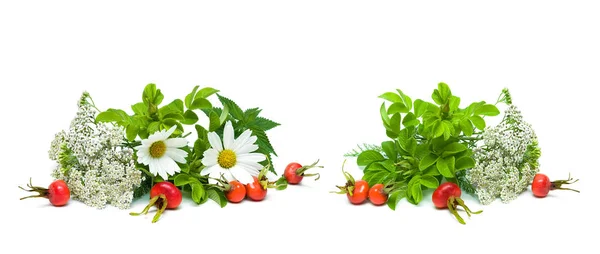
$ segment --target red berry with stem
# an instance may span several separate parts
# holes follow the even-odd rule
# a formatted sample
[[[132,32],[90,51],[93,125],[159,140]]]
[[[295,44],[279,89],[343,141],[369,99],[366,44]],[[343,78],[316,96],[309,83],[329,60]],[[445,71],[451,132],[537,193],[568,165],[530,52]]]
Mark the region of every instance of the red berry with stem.
[[[263,201],[267,194],[267,189],[265,185],[262,183],[266,180],[260,180],[256,177],[253,177],[254,181],[253,182],[246,185],[246,194],[248,198],[254,201]]]
[[[569,174],[568,180],[562,180],[550,181],[549,177],[545,175],[540,173],[541,174],[536,174],[533,180],[532,185],[532,191],[534,196],[542,198],[547,196],[551,190],[569,190],[574,191],[579,193],[579,191],[574,189],[567,188],[563,188],[561,185],[572,184],[578,181],[578,179],[574,180]]]
[[[460,198],[461,194],[461,190],[457,184],[451,182],[447,182],[438,186],[438,187],[434,192],[432,196],[432,200],[437,209],[441,209],[448,208],[451,212],[461,224],[465,224],[465,221],[460,216],[457,211],[458,206],[464,207],[463,208],[469,217],[473,214],[478,214],[482,212],[482,211],[473,212],[465,205],[464,201]]]
[[[368,197],[371,203],[378,206],[386,203],[388,199],[388,194],[385,189],[385,187],[383,184],[379,183],[374,185],[370,188]]]
[[[243,184],[236,180],[229,182],[229,186],[228,184],[229,189],[225,191],[225,195],[228,201],[232,203],[238,203],[242,201],[246,195],[246,188]]]
[[[34,195],[21,198],[20,200],[39,197],[47,198],[51,204],[58,207],[63,206],[67,204],[70,198],[70,191],[66,183],[62,180],[56,180],[50,184],[48,188],[39,187],[37,186],[33,186],[30,178],[30,183],[26,186],[30,189],[28,189],[18,186],[23,190],[30,192],[37,192],[39,195]]]
[[[317,173],[312,173],[310,174],[304,173],[308,170],[314,168],[324,168],[321,166],[316,165],[318,164],[319,160],[316,161],[316,162],[310,165],[306,166],[302,166],[301,164],[294,162],[287,165],[284,171],[284,176],[285,178],[289,184],[297,184],[301,182],[305,175],[306,176],[316,176],[315,181],[319,179],[321,174]]]
[[[344,186],[335,186],[340,190],[332,193],[342,194],[346,194],[348,199],[351,203],[356,205],[361,204],[365,202],[368,196],[369,192],[369,186],[367,182],[363,180],[356,181],[352,176],[352,175],[347,172],[343,170],[343,164],[342,167],[342,171],[347,181]],[[345,165],[345,160],[344,163]]]
[[[160,182],[156,184],[151,188],[150,193],[150,200],[149,204],[145,207],[143,211],[139,213],[130,213],[130,215],[135,216],[143,214],[147,214],[149,210],[152,206],[156,206],[158,210],[153,219],[152,222],[153,223],[157,222],[163,212],[167,209],[173,209],[177,208],[180,204],[182,200],[182,195],[180,190],[176,186],[169,182]]]

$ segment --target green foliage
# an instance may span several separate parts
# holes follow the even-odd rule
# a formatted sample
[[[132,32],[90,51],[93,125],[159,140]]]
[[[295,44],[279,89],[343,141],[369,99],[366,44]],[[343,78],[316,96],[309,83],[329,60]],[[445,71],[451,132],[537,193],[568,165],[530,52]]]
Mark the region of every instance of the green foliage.
[[[471,157],[476,142],[481,139],[481,132],[486,126],[484,116],[495,116],[500,113],[496,106],[483,101],[472,103],[465,108],[461,108],[461,99],[453,94],[449,86],[440,82],[431,95],[432,102],[420,99],[413,100],[399,89],[394,92],[387,92],[378,97],[385,100],[380,109],[380,114],[385,131],[390,140],[382,142],[381,150],[367,149],[361,149],[357,156],[357,164],[364,167],[363,179],[371,185],[378,183],[383,183],[388,186],[392,186],[388,205],[391,209],[395,208],[400,199],[405,198],[411,203],[418,204],[423,198],[423,190],[436,189],[443,180],[457,181],[456,177],[463,171],[474,166],[475,162]]]

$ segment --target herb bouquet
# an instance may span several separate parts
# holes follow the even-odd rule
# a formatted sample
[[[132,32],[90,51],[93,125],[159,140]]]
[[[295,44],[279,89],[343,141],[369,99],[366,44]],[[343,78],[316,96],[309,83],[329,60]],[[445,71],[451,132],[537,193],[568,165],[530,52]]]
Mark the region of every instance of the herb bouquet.
[[[68,130],[59,132],[52,143],[48,156],[59,163],[51,175],[55,178],[64,181],[70,190],[71,197],[93,207],[100,208],[110,205],[123,209],[129,208],[132,201],[150,192],[151,204],[144,210],[144,214],[152,204],[160,208],[158,215],[165,209],[177,207],[181,201],[181,191],[189,191],[194,202],[202,204],[211,198],[223,208],[228,202],[240,202],[246,195],[255,200],[263,200],[267,187],[276,187],[274,182],[269,182],[266,176],[267,170],[274,172],[270,164],[272,155],[277,155],[265,132],[280,124],[260,116],[261,108],[243,110],[233,101],[220,95],[216,89],[207,87],[201,89],[197,86],[183,99],[177,99],[167,104],[163,103],[164,94],[153,84],[148,84],[142,94],[142,101],[131,105],[132,115],[121,109],[110,109],[103,111],[98,108],[88,93],[83,93],[78,103],[78,111]],[[206,115],[209,121],[208,127],[197,124],[200,114]],[[208,99],[216,96],[223,107],[215,107]],[[194,132],[186,132],[185,126],[194,126]],[[194,141],[188,142],[190,134]]]

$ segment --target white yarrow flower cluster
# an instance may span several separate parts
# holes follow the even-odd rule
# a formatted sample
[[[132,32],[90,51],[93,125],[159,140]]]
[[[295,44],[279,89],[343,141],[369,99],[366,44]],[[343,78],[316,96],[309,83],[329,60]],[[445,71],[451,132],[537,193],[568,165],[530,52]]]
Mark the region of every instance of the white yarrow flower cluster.
[[[78,105],[79,109],[76,116],[72,121],[68,132],[62,131],[56,135],[49,152],[49,157],[60,163],[51,175],[55,178],[64,180],[70,188],[72,198],[81,201],[87,205],[98,208],[103,208],[108,204],[123,209],[129,208],[133,198],[134,190],[139,187],[143,178],[140,171],[135,168],[132,149],[121,147],[124,134],[124,128],[106,123],[95,123],[95,117],[98,112],[88,101],[89,95],[84,93]]]
[[[483,136],[483,146],[475,148],[473,157],[476,162],[475,167],[467,171],[466,178],[474,188],[477,196],[482,204],[486,205],[492,203],[498,196],[504,204],[513,200],[521,193],[526,190],[538,171],[537,160],[539,157],[539,149],[537,146],[537,138],[531,125],[523,121],[521,113],[514,105],[510,105],[506,111],[502,123],[494,127],[489,127],[485,129]]]

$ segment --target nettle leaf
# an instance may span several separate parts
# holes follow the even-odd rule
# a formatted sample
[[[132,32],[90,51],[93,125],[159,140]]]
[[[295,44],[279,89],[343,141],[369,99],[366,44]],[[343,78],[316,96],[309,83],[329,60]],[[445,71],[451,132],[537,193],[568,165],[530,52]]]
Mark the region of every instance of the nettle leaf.
[[[271,144],[269,139],[266,134],[265,131],[259,130],[252,130],[253,136],[254,134],[257,138],[257,142],[255,143],[259,146],[259,150],[261,150],[265,152],[274,154],[276,157],[277,155],[274,149]]]
[[[393,103],[399,102],[403,102],[403,100],[400,95],[397,94],[392,92],[387,92],[383,94],[378,97],[384,99]]]
[[[396,160],[398,157],[398,153],[396,149],[396,146],[394,141],[386,141],[381,143],[383,144],[381,145],[382,149],[389,159]]]
[[[417,117],[421,117],[426,111],[429,106],[428,103],[420,99],[418,99],[414,101],[414,112],[416,116]]]
[[[491,104],[486,104],[477,108],[474,112],[475,115],[495,116],[499,115],[500,113],[500,112],[496,106]]]
[[[485,120],[482,117],[478,116],[473,116],[469,118],[469,119],[474,126],[478,129],[480,130],[484,130],[486,126]]]
[[[360,166],[366,166],[374,162],[385,160],[385,159],[382,154],[376,151],[372,150],[368,150],[359,154],[357,158],[357,164]]]
[[[207,198],[205,190],[203,185],[199,182],[195,183],[192,183],[191,185],[192,191],[191,195],[194,202],[198,204],[200,204],[206,201]]]
[[[247,124],[247,127],[251,129],[260,129],[266,131],[267,131],[280,125],[280,124],[268,119],[261,117],[256,117],[253,121]]]
[[[227,108],[229,112],[235,119],[239,120],[243,120],[244,118],[244,113],[243,111],[236,103],[229,99],[218,94],[217,93],[218,98],[224,107],[225,108]]]
[[[210,189],[206,190],[206,196],[210,199],[214,201],[218,204],[219,204],[221,208],[225,207],[226,206],[228,202],[226,197],[223,191],[213,188],[208,188]]]
[[[244,122],[249,123],[255,121],[256,118],[262,110],[258,108],[251,108],[244,111]]]
[[[474,159],[469,156],[465,156],[458,159],[455,166],[456,170],[462,170],[469,169],[475,167],[475,163]]]
[[[434,154],[429,154],[422,159],[421,160],[419,164],[419,169],[422,171],[435,164],[438,160],[438,156]]]
[[[439,186],[439,182],[438,179],[430,175],[423,175],[420,180],[420,183],[424,186],[430,189],[434,189],[438,187]]]

